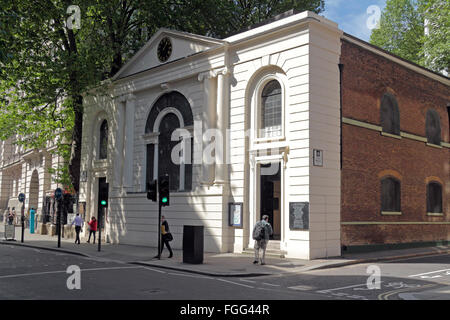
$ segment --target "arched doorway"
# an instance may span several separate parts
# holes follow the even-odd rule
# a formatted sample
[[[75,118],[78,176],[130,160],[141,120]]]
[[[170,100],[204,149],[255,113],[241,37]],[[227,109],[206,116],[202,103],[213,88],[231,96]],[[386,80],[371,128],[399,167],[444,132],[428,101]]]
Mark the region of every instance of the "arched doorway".
[[[38,205],[39,193],[39,176],[37,170],[34,170],[31,177],[29,193],[29,204],[28,208],[30,209],[32,208],[37,209]]]

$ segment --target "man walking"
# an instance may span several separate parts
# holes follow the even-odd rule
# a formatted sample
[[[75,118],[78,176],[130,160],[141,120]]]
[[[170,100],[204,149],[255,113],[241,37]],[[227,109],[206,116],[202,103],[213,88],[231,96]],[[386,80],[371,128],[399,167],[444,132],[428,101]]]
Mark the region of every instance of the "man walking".
[[[255,241],[254,249],[255,247],[255,259],[253,263],[256,264],[260,261],[261,265],[265,265],[265,256],[266,250],[270,235],[273,235],[273,230],[268,220],[269,219],[268,215],[263,215],[261,221],[257,222],[253,230],[253,238]],[[259,252],[262,249],[262,254],[260,257]]]
[[[75,243],[76,243],[80,244],[80,240],[79,235],[82,229],[84,222],[78,212],[76,215],[76,216],[71,225],[75,224],[76,238]]]

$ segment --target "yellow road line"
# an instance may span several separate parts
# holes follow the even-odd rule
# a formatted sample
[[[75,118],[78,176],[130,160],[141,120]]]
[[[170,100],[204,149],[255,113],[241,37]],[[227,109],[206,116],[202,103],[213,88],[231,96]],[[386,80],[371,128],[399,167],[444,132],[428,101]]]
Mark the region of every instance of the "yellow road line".
[[[421,287],[407,288],[399,289],[383,293],[378,296],[378,300],[389,300],[388,298],[393,295],[399,293],[403,292],[416,290],[421,289],[433,287],[438,285],[436,284],[429,284]]]

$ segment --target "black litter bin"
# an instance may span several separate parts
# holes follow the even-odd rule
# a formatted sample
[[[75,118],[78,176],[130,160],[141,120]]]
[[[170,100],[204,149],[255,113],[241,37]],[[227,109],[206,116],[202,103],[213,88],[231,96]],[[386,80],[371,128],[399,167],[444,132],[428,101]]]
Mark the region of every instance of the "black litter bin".
[[[183,231],[183,263],[198,264],[202,264],[203,262],[204,236],[204,226],[186,226],[185,224]]]

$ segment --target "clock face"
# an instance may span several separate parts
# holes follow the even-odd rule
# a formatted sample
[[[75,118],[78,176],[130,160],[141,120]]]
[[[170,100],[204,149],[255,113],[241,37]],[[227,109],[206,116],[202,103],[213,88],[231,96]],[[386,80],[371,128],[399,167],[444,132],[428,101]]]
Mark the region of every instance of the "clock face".
[[[159,42],[157,50],[158,59],[162,62],[166,62],[169,58],[172,52],[172,45],[170,39],[167,37],[165,37]]]

